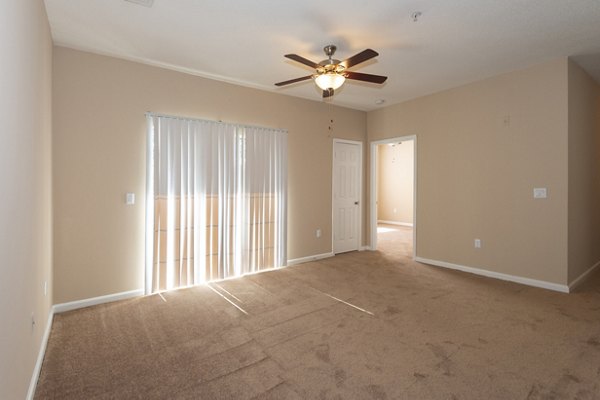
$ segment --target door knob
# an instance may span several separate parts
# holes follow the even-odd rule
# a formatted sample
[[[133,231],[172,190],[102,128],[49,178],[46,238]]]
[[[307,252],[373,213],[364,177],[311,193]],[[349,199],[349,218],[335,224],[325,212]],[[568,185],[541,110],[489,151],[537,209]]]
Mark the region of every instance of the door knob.
[[[359,201],[355,201],[354,204],[357,205],[359,204]]]

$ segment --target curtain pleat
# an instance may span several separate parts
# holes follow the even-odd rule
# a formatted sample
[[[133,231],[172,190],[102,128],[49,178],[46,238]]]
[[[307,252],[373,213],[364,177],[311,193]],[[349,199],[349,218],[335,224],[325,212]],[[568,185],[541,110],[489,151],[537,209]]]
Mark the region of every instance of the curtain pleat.
[[[280,267],[286,264],[287,204],[287,134],[286,130],[243,126],[209,121],[184,119],[148,114],[149,168],[147,211],[147,235],[146,292],[150,293]]]

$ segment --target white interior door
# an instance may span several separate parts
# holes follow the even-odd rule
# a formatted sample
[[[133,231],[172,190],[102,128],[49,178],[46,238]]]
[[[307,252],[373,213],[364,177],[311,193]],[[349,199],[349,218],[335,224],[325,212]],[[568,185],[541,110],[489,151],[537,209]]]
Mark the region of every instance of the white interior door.
[[[360,231],[361,227],[360,220],[361,181],[360,183],[362,158],[361,145],[357,143],[334,141],[333,193],[333,253],[341,253],[359,249]]]

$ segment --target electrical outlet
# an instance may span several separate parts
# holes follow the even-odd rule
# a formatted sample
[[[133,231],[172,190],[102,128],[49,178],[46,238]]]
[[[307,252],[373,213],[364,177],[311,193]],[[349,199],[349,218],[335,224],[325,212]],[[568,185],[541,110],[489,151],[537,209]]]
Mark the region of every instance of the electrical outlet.
[[[322,233],[321,229],[317,229],[316,232],[316,237],[319,238],[321,237]]]
[[[474,239],[474,247],[477,248],[481,248],[481,240],[479,239]]]
[[[135,193],[129,192],[130,193],[126,193],[125,199],[125,203],[128,205],[134,205],[135,203]]]
[[[47,286],[47,281],[44,281],[44,296],[47,296],[47,288],[48,284]]]

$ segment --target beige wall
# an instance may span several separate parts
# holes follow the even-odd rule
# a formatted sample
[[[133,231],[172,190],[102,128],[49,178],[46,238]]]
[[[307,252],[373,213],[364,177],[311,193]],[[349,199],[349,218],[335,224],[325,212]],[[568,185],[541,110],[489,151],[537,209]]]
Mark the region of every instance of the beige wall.
[[[568,252],[569,263],[568,276],[570,282],[579,277],[600,260],[600,86],[584,71],[574,62],[570,61],[568,67],[569,88],[568,93],[568,121],[569,125],[568,154]]]
[[[567,59],[561,59],[470,84],[368,113],[368,137],[370,141],[399,136],[417,135],[417,256],[442,261],[561,284],[567,283],[567,74]],[[533,187],[548,187],[549,199],[534,200],[532,194]],[[482,249],[474,249],[473,242],[476,237],[482,240]]]
[[[414,163],[414,141],[408,140],[392,146],[385,144],[378,146],[377,191],[377,208],[378,220],[396,222],[409,224],[413,224],[413,199]]]
[[[310,101],[228,84],[123,60],[57,47],[54,52],[54,185],[55,215],[54,236],[55,302],[59,303],[142,288],[143,279],[146,124],[144,113],[148,111],[288,129],[289,172],[288,259],[331,252],[331,181],[333,137],[366,141],[366,113],[328,105],[320,101]],[[123,195],[129,191],[137,193],[136,206],[125,206]],[[314,237],[316,228],[322,228],[322,238]],[[329,129],[330,119],[334,120],[332,134]]]
[[[0,316],[2,323],[0,330],[0,399],[23,399],[26,395],[49,315],[51,294],[44,296],[44,282],[51,279],[51,71],[52,44],[43,1],[0,1],[0,118],[3,124],[0,133],[0,249],[0,265]],[[31,319],[32,313],[37,323],[32,328]]]

